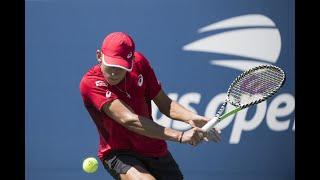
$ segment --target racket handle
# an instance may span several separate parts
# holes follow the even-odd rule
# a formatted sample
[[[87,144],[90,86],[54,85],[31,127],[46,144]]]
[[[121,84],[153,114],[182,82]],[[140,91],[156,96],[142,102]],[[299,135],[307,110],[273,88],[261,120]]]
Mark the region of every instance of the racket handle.
[[[219,120],[217,116],[216,116],[213,118],[204,125],[201,129],[207,132],[215,126],[219,121],[217,120]]]

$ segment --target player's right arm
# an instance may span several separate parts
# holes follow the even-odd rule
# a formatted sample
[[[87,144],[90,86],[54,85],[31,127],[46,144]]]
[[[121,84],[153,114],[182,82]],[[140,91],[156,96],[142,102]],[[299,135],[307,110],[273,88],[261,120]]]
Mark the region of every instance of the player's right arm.
[[[139,115],[135,114],[131,108],[122,101],[118,99],[116,99],[111,102],[104,104],[102,109],[104,113],[105,113],[114,120],[129,130],[141,135],[147,136],[147,137],[160,139],[173,141],[178,142],[182,134],[182,132],[169,128],[161,126],[149,119]],[[188,143],[192,145],[196,145],[203,139],[204,135],[204,131],[199,128],[193,128],[183,133],[182,139],[182,143]]]

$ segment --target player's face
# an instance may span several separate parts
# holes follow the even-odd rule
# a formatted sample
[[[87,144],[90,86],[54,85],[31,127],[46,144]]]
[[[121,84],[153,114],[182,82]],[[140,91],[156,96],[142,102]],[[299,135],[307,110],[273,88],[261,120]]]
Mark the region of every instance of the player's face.
[[[101,67],[102,71],[104,75],[104,76],[110,85],[115,85],[119,83],[123,80],[125,76],[127,71],[123,69],[116,67],[112,67],[106,66],[102,64]]]

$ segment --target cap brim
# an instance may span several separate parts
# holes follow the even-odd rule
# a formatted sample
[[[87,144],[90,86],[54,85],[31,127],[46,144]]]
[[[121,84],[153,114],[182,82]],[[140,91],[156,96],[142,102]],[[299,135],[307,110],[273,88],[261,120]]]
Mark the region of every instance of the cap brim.
[[[129,60],[123,60],[125,59],[111,57],[104,55],[102,57],[102,62],[105,66],[116,67],[123,69],[127,71],[132,71],[133,65],[133,61],[132,59],[128,61]]]

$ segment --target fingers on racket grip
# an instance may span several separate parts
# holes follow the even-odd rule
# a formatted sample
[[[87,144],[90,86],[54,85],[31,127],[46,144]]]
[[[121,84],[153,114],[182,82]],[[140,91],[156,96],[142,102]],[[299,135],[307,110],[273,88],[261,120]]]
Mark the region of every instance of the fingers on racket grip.
[[[218,120],[218,117],[215,117],[212,119],[204,125],[201,129],[207,132],[215,126]]]

